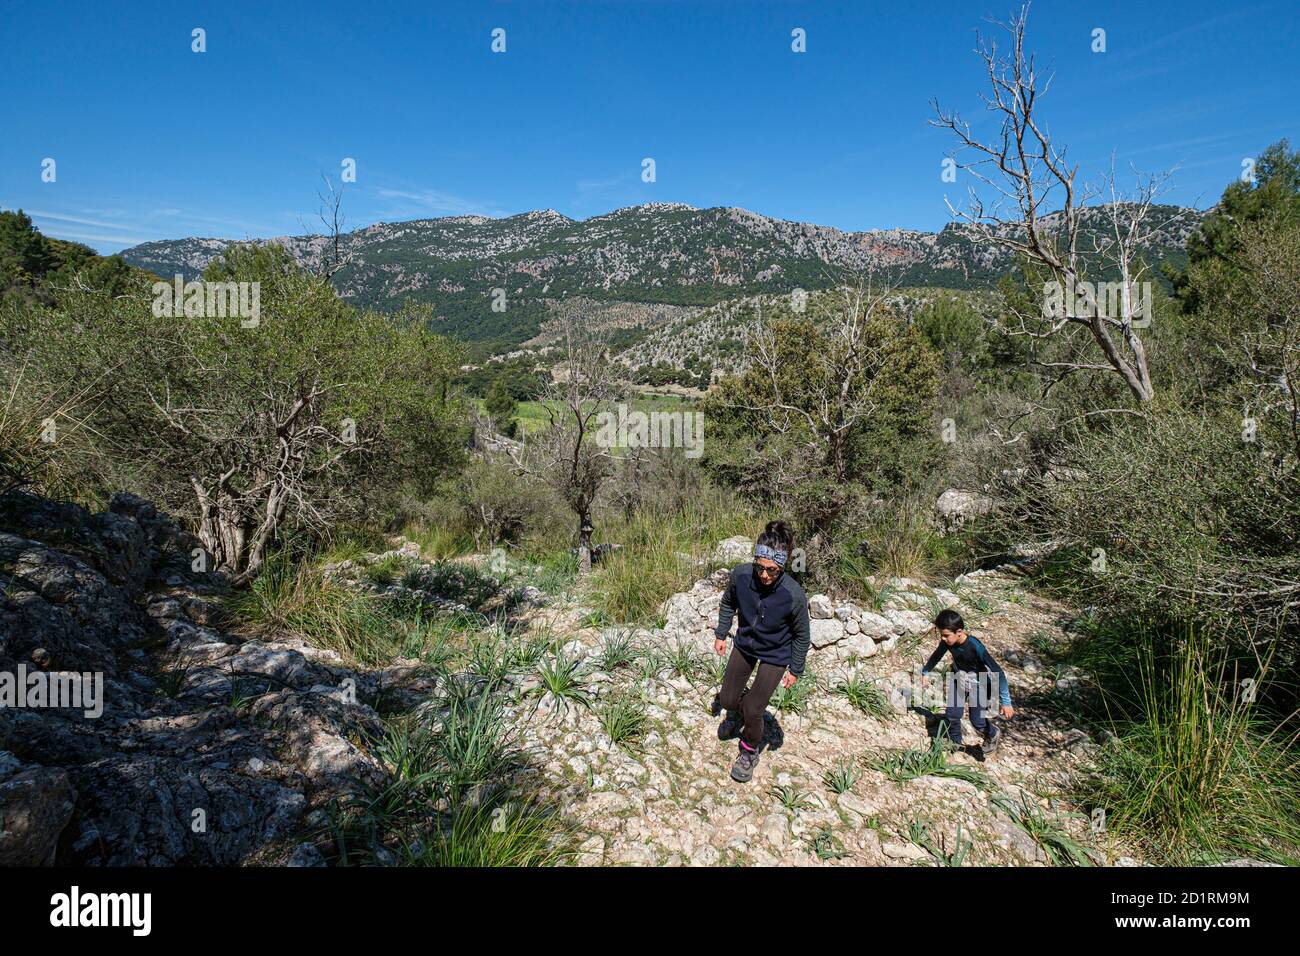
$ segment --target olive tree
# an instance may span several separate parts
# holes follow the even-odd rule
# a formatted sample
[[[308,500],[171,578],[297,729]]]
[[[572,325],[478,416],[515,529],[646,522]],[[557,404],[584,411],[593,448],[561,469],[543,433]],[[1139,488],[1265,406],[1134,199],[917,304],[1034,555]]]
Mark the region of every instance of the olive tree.
[[[746,340],[744,371],[721,381],[701,403],[710,438],[702,462],[713,479],[774,507],[792,508],[805,531],[810,551],[824,542],[846,508],[875,491],[895,490],[912,480],[938,442],[931,430],[941,360],[917,327],[905,323],[888,308],[889,291],[863,283],[847,286],[810,298],[801,313],[786,305],[770,308]]]
[[[426,486],[457,463],[464,437],[461,410],[447,389],[457,364],[456,350],[411,316],[386,317],[358,312],[338,298],[329,285],[299,269],[280,246],[234,246],[204,274],[207,284],[246,283],[259,291],[257,315],[229,315],[207,303],[179,317],[158,305],[162,286],[123,297],[73,296],[62,308],[41,310],[29,317],[20,333],[27,349],[37,355],[51,382],[99,382],[78,404],[90,411],[89,424],[115,455],[128,456],[146,480],[145,491],[192,520],[214,566],[241,583],[257,573],[272,542],[290,525],[319,531],[379,508],[385,493],[400,486]],[[96,376],[102,368],[114,368],[112,377]]]

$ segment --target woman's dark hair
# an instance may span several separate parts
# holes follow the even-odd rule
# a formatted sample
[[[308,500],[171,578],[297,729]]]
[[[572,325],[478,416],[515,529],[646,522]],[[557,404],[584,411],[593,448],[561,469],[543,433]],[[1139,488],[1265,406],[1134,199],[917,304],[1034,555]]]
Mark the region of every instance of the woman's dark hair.
[[[952,632],[956,632],[965,629],[965,624],[960,614],[956,611],[952,609],[945,609],[938,614],[934,622],[934,626],[940,630],[947,630]]]
[[[780,520],[775,520],[767,523],[765,529],[756,540],[756,545],[763,545],[788,552],[786,554],[792,554],[794,550],[794,535],[787,522]]]

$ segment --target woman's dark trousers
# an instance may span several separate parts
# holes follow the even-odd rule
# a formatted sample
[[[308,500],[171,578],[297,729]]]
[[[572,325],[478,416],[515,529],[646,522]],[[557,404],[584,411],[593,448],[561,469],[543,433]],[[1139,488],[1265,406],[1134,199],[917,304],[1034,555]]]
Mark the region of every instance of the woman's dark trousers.
[[[784,667],[763,662],[733,647],[724,675],[720,696],[720,704],[731,713],[740,712],[744,721],[741,739],[751,748],[757,750],[763,736],[763,716],[771,697],[785,672]],[[756,665],[758,672],[753,684],[746,693],[746,685]]]

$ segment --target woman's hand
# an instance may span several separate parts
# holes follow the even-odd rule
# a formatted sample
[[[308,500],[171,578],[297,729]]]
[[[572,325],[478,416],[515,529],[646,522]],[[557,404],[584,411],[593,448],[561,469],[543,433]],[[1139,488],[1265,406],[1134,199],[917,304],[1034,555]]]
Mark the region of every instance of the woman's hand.
[[[726,645],[727,643],[725,639],[715,639],[714,644],[715,653],[720,656],[724,655],[726,652]]]
[[[788,689],[796,683],[797,676],[787,671],[782,678],[782,686]]]
[[[1000,706],[1000,715],[1005,718],[1009,719],[1013,717],[1015,712],[1013,706]]]

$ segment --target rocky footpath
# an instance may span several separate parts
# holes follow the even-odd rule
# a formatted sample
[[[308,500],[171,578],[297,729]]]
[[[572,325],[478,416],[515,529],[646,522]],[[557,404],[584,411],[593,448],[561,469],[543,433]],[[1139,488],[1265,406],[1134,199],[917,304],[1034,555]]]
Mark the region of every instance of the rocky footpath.
[[[1044,865],[1053,858],[1038,821],[1112,864],[1134,864],[1121,848],[1091,845],[1087,817],[1053,799],[1096,744],[1062,718],[1022,706],[1029,696],[1070,693],[1084,678],[1076,670],[1060,671],[1043,662],[1040,650],[1062,639],[1063,609],[1019,592],[1013,575],[980,571],[957,579],[951,592],[904,579],[881,581],[881,607],[868,610],[817,595],[810,598],[817,637],[798,693],[769,706],[761,763],[751,784],[736,784],[727,775],[737,744],[717,738],[716,694],[722,659],[712,656],[712,629],[727,571],[720,570],[666,601],[663,629],[587,628],[576,632],[557,657],[579,664],[587,705],[521,694],[513,712],[524,728],[523,739],[539,754],[544,782],[563,798],[584,832],[578,863],[590,865],[938,865],[956,862],[990,865]],[[1006,666],[1013,694],[1023,709],[1005,729],[1002,745],[992,758],[961,751],[947,758],[956,774],[924,774],[902,782],[874,767],[873,758],[929,749],[936,722],[910,707],[902,688],[935,646],[927,615],[936,604],[957,607]],[[629,696],[643,702],[648,731],[638,739],[615,743],[600,715],[609,702]],[[889,704],[870,716],[854,706],[842,688],[855,683],[874,686]],[[611,648],[627,641],[667,656],[610,666]],[[979,738],[964,720],[966,741]]]
[[[223,584],[215,576],[191,571],[197,542],[147,501],[120,493],[101,514],[20,494],[5,499],[0,517],[0,674],[25,674],[33,686],[55,677],[102,680],[102,712],[10,701],[0,713],[0,864],[161,865],[316,862],[320,854],[301,837],[321,821],[318,813],[331,798],[383,777],[381,769],[356,743],[380,724],[369,704],[383,683],[401,681],[403,668],[366,673],[343,668],[334,654],[291,642],[244,641],[222,629]]]
[[[1053,802],[1095,743],[1055,711],[1023,702],[1072,693],[1084,676],[1052,665],[1046,654],[1063,636],[1064,609],[1019,591],[1015,576],[977,571],[940,588],[904,578],[873,581],[870,607],[816,593],[809,598],[814,640],[807,673],[769,707],[763,759],[751,784],[736,784],[727,775],[737,745],[717,739],[716,693],[723,661],[711,651],[726,569],[702,569],[694,585],[664,602],[660,627],[610,627],[593,614],[582,588],[544,594],[514,562],[492,555],[452,562],[423,560],[417,545],[400,540],[394,549],[325,567],[327,577],[374,596],[464,620],[466,641],[514,640],[501,685],[509,728],[528,756],[519,778],[563,813],[577,834],[575,863],[590,865],[785,865],[1042,864],[1052,859],[1042,826],[1026,826],[1027,812],[1079,843],[1089,843],[1086,818]],[[0,510],[0,675],[98,676],[103,685],[98,708],[18,704],[0,705],[0,863],[85,865],[320,864],[330,805],[384,781],[386,772],[366,744],[384,732],[377,701],[412,713],[436,691],[432,670],[413,658],[368,671],[294,637],[253,638],[233,628],[221,609],[228,593],[219,577],[191,570],[198,543],[145,500],[120,494],[101,515],[27,496],[10,496]],[[991,760],[960,752],[947,758],[947,770],[908,776],[890,772],[890,759],[927,750],[935,721],[901,692],[934,645],[929,624],[939,607],[957,607],[1005,665],[1020,709]],[[719,542],[711,564],[733,565],[750,557],[747,538]],[[1098,858],[1129,863],[1119,848],[1089,845]],[[637,714],[635,730],[619,729],[620,709]]]

